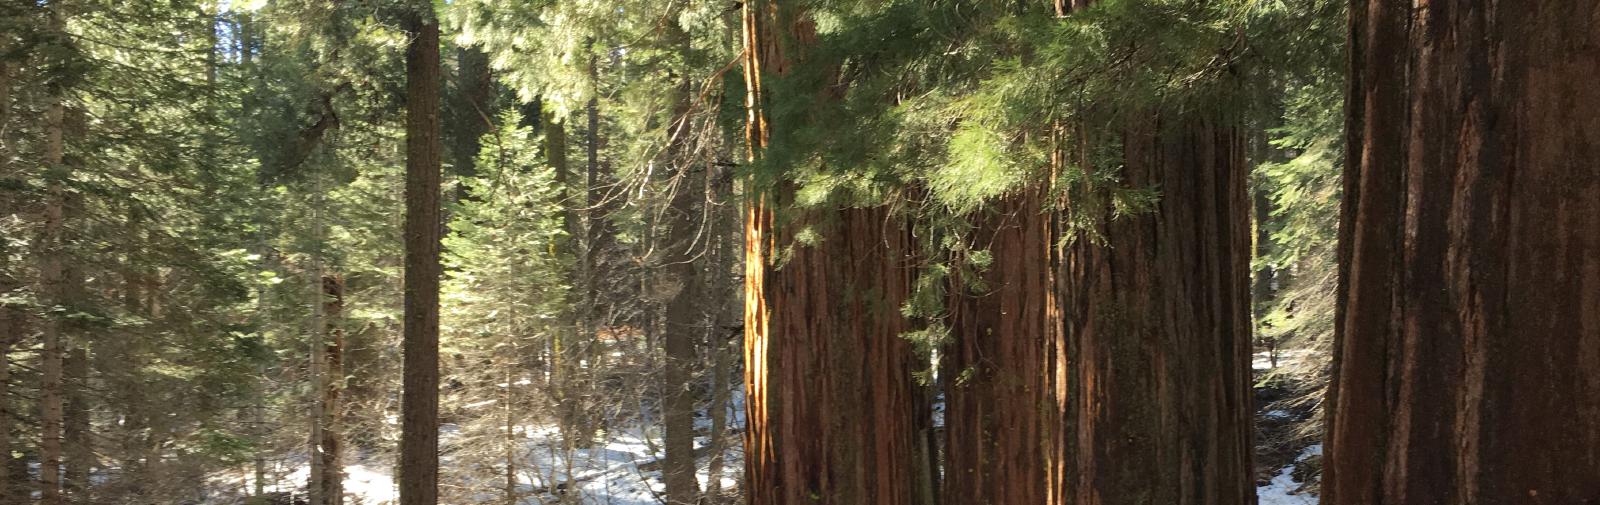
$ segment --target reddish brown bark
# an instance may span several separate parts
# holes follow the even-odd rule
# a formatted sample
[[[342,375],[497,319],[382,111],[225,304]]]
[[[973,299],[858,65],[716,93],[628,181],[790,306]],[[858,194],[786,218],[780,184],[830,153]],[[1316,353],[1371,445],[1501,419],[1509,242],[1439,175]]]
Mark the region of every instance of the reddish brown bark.
[[[1324,503],[1376,505],[1423,503],[1499,504],[1572,504],[1600,502],[1600,315],[1600,179],[1593,164],[1600,151],[1600,90],[1592,82],[1600,67],[1600,1],[1578,0],[1532,3],[1424,3],[1417,7],[1377,1],[1352,1],[1348,127],[1349,153],[1341,243],[1340,311],[1323,490]]]
[[[916,475],[917,391],[912,374],[917,366],[909,343],[900,336],[908,324],[899,311],[911,287],[910,235],[901,217],[884,205],[867,208],[824,207],[807,209],[792,208],[793,184],[752,179],[746,219],[745,336],[747,411],[746,456],[747,498],[752,505],[824,504],[913,504]],[[773,140],[765,112],[764,79],[784,77],[789,71],[781,39],[790,39],[802,49],[814,40],[815,28],[803,13],[788,11],[782,2],[757,0],[744,3],[745,68],[748,113],[747,138],[754,161]],[[814,232],[815,240],[798,243],[795,236],[804,228]],[[781,167],[764,167],[780,181],[789,177]],[[788,37],[771,31],[784,25]]]
[[[440,174],[439,27],[431,12],[431,3],[421,3],[407,24],[413,36],[407,48],[406,194],[402,411],[402,439],[400,444],[399,495],[401,505],[434,505],[438,504],[439,300],[441,218],[440,213]]]
[[[1067,315],[1067,338],[1056,359],[1066,359],[1070,370],[1059,390],[1066,439],[1058,441],[1061,478],[1052,482],[1053,501],[1076,504],[1241,504],[1253,502],[1250,428],[1250,326],[1248,298],[1249,212],[1241,137],[1231,128],[1193,119],[1167,124],[1150,119],[1123,134],[1123,183],[1139,188],[1159,188],[1160,198],[1154,210],[1103,223],[1104,242],[1078,238],[1066,252],[1062,287]]]
[[[1001,200],[989,214],[979,218],[971,246],[991,253],[993,260],[977,281],[978,289],[967,289],[975,280],[957,278],[951,290],[949,324],[955,341],[942,354],[947,394],[944,501],[953,504],[1046,504],[1046,434],[1055,420],[1050,414],[1050,383],[1054,369],[1047,352],[1061,330],[1061,313],[1053,285],[1054,225],[1044,203],[1045,191],[1034,187]]]
[[[910,288],[909,237],[902,222],[883,207],[830,211],[806,222],[823,237],[814,245],[795,245],[783,265],[773,266],[772,244],[792,244],[798,223],[787,223],[775,231],[770,216],[747,228],[752,267],[759,281],[747,283],[747,300],[759,300],[747,323],[747,390],[752,406],[747,444],[760,450],[761,460],[751,464],[751,504],[913,504],[916,475],[917,392],[912,373],[917,369],[910,344],[899,335],[908,328],[899,311]]]

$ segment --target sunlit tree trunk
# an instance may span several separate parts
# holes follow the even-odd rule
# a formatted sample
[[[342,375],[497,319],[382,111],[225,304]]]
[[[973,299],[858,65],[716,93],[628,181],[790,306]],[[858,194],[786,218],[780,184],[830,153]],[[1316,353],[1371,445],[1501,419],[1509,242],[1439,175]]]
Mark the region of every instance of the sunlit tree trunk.
[[[400,505],[438,505],[439,398],[439,323],[440,237],[442,225],[440,215],[440,106],[439,102],[440,50],[439,25],[429,2],[412,3],[407,26],[412,35],[406,51],[407,86],[406,99],[406,196],[403,355],[402,429],[398,478]]]
[[[1352,1],[1347,120],[1348,156],[1340,237],[1340,291],[1322,499],[1330,505],[1465,504],[1578,504],[1600,498],[1600,317],[1600,124],[1600,88],[1593,85],[1600,68],[1600,1],[1572,0],[1525,3],[1401,3]]]
[[[861,209],[826,205],[803,209],[792,205],[795,190],[784,167],[767,167],[779,183],[749,182],[744,233],[746,260],[745,288],[746,436],[746,494],[751,505],[868,503],[887,505],[912,503],[916,478],[917,389],[912,375],[918,368],[909,342],[900,335],[910,328],[899,310],[910,290],[912,242],[903,218],[884,204]],[[806,14],[779,1],[746,1],[743,6],[747,103],[747,138],[752,162],[758,163],[770,143],[785,141],[768,120],[768,79],[783,79],[793,71],[790,61],[816,42],[815,26]],[[816,240],[796,241],[801,229],[808,229]],[[779,248],[789,251],[780,259]]]

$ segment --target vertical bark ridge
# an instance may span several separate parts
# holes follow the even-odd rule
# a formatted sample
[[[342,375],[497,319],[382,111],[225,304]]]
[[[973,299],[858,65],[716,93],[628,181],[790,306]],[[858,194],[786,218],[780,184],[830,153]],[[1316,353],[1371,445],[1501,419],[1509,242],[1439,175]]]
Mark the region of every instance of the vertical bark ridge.
[[[1046,504],[1048,437],[1055,419],[1050,408],[1052,371],[1048,348],[1060,330],[1061,314],[1054,287],[1054,225],[1045,203],[1046,191],[1042,188],[1029,188],[999,201],[994,212],[980,217],[972,247],[989,251],[993,261],[978,279],[955,279],[951,291],[949,323],[956,340],[942,356],[947,385],[945,499],[948,503]],[[981,289],[966,289],[976,281]]]
[[[1341,243],[1342,263],[1334,391],[1330,393],[1329,442],[1323,497],[1330,504],[1464,503],[1584,503],[1600,499],[1600,435],[1600,294],[1600,180],[1591,163],[1600,152],[1600,90],[1587,83],[1600,68],[1600,1],[1574,0],[1551,3],[1464,5],[1429,3],[1412,8],[1381,2],[1352,1],[1349,162]]]
[[[746,272],[746,310],[745,341],[747,406],[746,459],[747,496],[751,505],[822,504],[850,505],[864,503],[896,505],[913,503],[916,470],[914,438],[917,414],[914,352],[901,334],[908,328],[900,309],[909,293],[912,268],[909,231],[901,216],[887,205],[858,208],[792,206],[794,186],[784,167],[763,167],[768,176],[749,179],[745,228]],[[804,13],[786,9],[780,2],[756,0],[742,6],[747,112],[746,136],[751,160],[757,163],[774,136],[766,113],[765,78],[786,76],[792,69],[785,53],[800,54],[815,41],[815,26]],[[802,229],[815,240],[798,241]],[[782,41],[791,41],[797,47],[785,48]],[[772,31],[781,22],[785,32]]]
[[[1249,213],[1241,137],[1231,128],[1193,119],[1167,125],[1149,118],[1123,133],[1123,182],[1133,187],[1159,187],[1160,198],[1154,210],[1104,223],[1102,244],[1080,236],[1067,251],[1064,290],[1067,312],[1067,350],[1073,371],[1067,389],[1076,452],[1072,468],[1055,493],[1075,504],[1233,504],[1250,502],[1254,495],[1251,469],[1248,281]]]

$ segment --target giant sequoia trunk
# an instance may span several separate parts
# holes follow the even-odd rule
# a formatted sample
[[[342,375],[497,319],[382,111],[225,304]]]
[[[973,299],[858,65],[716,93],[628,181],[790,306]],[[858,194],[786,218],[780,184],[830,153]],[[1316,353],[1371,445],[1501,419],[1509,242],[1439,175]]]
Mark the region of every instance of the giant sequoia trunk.
[[[1059,340],[1061,311],[1052,284],[1055,228],[1044,204],[1045,191],[1034,187],[1002,199],[989,214],[979,217],[971,245],[992,255],[992,264],[976,279],[955,279],[951,291],[949,321],[954,339],[941,358],[947,388],[946,447],[943,499],[950,504],[1046,504],[1046,438],[1056,420],[1051,414],[1049,390],[1056,368],[1048,356],[1048,346]]]
[[[440,174],[439,25],[430,11],[433,5],[422,1],[407,24],[413,36],[407,47],[406,194],[403,353],[402,433],[398,478],[400,505],[436,505],[438,501],[439,299],[441,221],[440,216]]]
[[[747,474],[751,504],[913,504],[916,478],[917,389],[912,375],[916,368],[910,343],[899,335],[908,328],[899,311],[910,289],[909,235],[902,221],[884,207],[809,212],[808,221],[777,224],[772,212],[757,204],[746,227],[747,255],[746,385],[748,401]],[[812,226],[821,239],[813,245],[795,245],[785,263],[777,266],[771,253],[779,245],[795,244],[794,233],[802,224]]]
[[[899,335],[908,328],[899,310],[910,290],[910,236],[902,218],[886,206],[846,209],[827,207],[803,209],[792,206],[793,188],[789,181],[766,185],[752,179],[746,217],[745,340],[747,410],[746,459],[747,496],[751,505],[854,504],[896,505],[913,503],[916,469],[917,391],[912,375],[916,368],[911,345]],[[802,47],[814,41],[815,27],[799,12],[783,12],[782,2],[754,0],[743,3],[748,118],[747,139],[755,161],[774,138],[765,110],[768,100],[764,79],[780,78],[790,71],[780,39],[791,39]],[[808,227],[815,240],[797,244],[796,234]],[[783,167],[764,167],[784,180]]]
[[[1190,118],[1166,122],[1148,118],[1124,133],[1122,182],[1136,188],[1159,187],[1160,199],[1153,210],[1103,223],[1104,242],[1079,237],[1064,254],[1062,285],[1067,321],[1066,339],[1055,358],[1070,370],[1057,385],[1064,437],[1056,442],[1058,478],[1052,482],[1053,503],[1098,504],[1249,504],[1254,498],[1251,474],[1250,317],[1248,298],[1249,212],[1241,136],[1232,128]],[[1069,212],[1096,212],[1092,204],[1078,201]]]
[[[1349,144],[1341,241],[1340,305],[1323,496],[1332,505],[1439,503],[1579,504],[1600,501],[1600,280],[1600,129],[1600,89],[1593,81],[1600,68],[1600,1],[1582,0],[1518,3],[1426,3],[1420,6],[1373,0],[1352,2],[1348,124]]]

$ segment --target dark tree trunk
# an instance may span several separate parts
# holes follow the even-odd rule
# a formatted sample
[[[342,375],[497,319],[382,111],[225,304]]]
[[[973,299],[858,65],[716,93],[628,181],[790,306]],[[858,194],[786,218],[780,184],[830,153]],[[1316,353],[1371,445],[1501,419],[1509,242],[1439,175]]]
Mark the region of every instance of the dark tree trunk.
[[[1046,504],[1047,478],[1046,438],[1052,422],[1049,387],[1055,368],[1049,360],[1048,345],[1059,340],[1061,313],[1052,282],[1054,241],[1052,218],[1046,211],[1044,190],[1033,188],[1002,199],[990,213],[979,218],[972,244],[992,254],[993,262],[981,276],[982,292],[972,292],[965,287],[974,280],[956,278],[951,289],[949,322],[954,341],[942,354],[947,395],[944,501],[954,504]]]
[[[90,484],[89,475],[95,462],[88,393],[89,367],[89,355],[82,342],[75,342],[64,359],[64,385],[67,399],[63,415],[64,425],[63,491],[70,503],[85,503]],[[81,283],[81,277],[73,274],[72,282]],[[81,335],[81,327],[73,333]]]
[[[665,358],[663,388],[664,447],[666,453],[663,469],[667,503],[671,505],[693,505],[699,498],[693,442],[695,434],[693,421],[696,395],[692,379],[697,359],[695,344],[705,323],[702,309],[705,299],[700,289],[701,270],[693,249],[700,226],[699,200],[703,197],[702,185],[694,183],[696,178],[686,170],[668,211],[671,227],[663,275],[659,276],[660,291],[675,289],[665,306],[666,325],[663,343]]]
[[[341,323],[344,301],[344,279],[336,274],[321,277],[321,291],[323,307],[324,365],[321,396],[323,421],[317,456],[321,458],[321,499],[325,505],[339,505],[343,503],[343,426],[344,412],[341,395],[344,391],[346,373],[344,365],[345,333]]]
[[[457,53],[457,69],[455,97],[452,118],[454,123],[453,168],[457,177],[469,178],[478,176],[477,159],[481,150],[481,139],[490,129],[496,114],[493,108],[494,88],[487,54],[476,48],[458,48]],[[465,184],[458,184],[454,197],[458,200],[471,197]]]
[[[695,505],[700,499],[694,450],[696,391],[693,381],[698,361],[696,343],[704,333],[707,321],[703,268],[705,255],[697,253],[705,249],[710,223],[704,219],[705,173],[689,159],[687,146],[691,91],[691,82],[685,77],[675,89],[673,115],[667,129],[667,141],[670,166],[677,168],[662,179],[672,196],[664,215],[668,233],[659,273],[653,275],[657,297],[666,297],[664,308],[665,330],[662,342],[665,359],[662,384],[665,458],[662,469],[667,505]],[[676,24],[669,24],[665,37],[670,48],[688,57],[689,36]]]
[[[46,141],[43,164],[48,174],[39,252],[40,261],[39,272],[41,302],[50,307],[64,302],[64,212],[68,192],[63,181],[70,176],[70,171],[64,163],[64,91],[59,84],[50,84],[48,92],[45,116]],[[64,414],[63,377],[63,321],[52,314],[42,318],[41,382],[39,407],[41,428],[39,449],[41,465],[39,479],[40,505],[63,505],[61,467]],[[56,0],[49,3],[51,32],[63,32],[65,25],[65,8]]]
[[[1323,503],[1375,505],[1426,503],[1580,504],[1600,501],[1600,349],[1600,179],[1593,161],[1600,156],[1600,88],[1593,84],[1600,67],[1600,1],[1576,0],[1528,3],[1426,3],[1417,7],[1373,0],[1351,2],[1348,156],[1340,244],[1340,301],[1323,486]]]
[[[439,26],[428,2],[416,5],[407,26],[413,37],[407,47],[406,196],[403,353],[402,438],[400,445],[399,484],[400,505],[436,505],[438,501],[439,301],[441,219],[440,214],[440,106],[439,99],[440,57]]]
[[[729,413],[733,385],[738,383],[732,363],[739,355],[739,349],[727,328],[739,326],[731,323],[741,316],[742,298],[736,296],[738,287],[734,285],[733,269],[742,259],[739,254],[737,207],[726,205],[733,196],[733,179],[727,171],[708,165],[706,177],[708,204],[713,206],[707,214],[711,228],[706,261],[709,273],[702,278],[702,294],[710,305],[704,330],[705,347],[711,354],[711,397],[708,412],[711,418],[707,487],[705,505],[720,505],[724,502],[722,480],[725,470]]]
[[[1069,370],[1057,385],[1065,438],[1056,444],[1062,477],[1053,481],[1051,494],[1062,504],[1245,504],[1254,502],[1251,436],[1249,266],[1249,215],[1242,137],[1232,128],[1197,119],[1138,120],[1123,135],[1123,182],[1135,188],[1160,188],[1159,202],[1148,212],[1104,222],[1111,213],[1083,202],[1068,212],[1101,212],[1104,243],[1080,237],[1065,251],[1062,282],[1067,321],[1066,339],[1054,358]]]
[[[10,473],[13,442],[13,414],[10,383],[11,379],[11,350],[25,334],[25,312],[8,304],[0,307],[0,505],[17,505],[23,498],[13,492],[16,478],[24,476]],[[11,66],[9,61],[0,61],[0,174],[10,173],[11,141],[7,138],[11,116]],[[10,276],[12,268],[10,261],[12,254],[8,243],[0,243],[0,295],[9,295],[23,286],[21,280]],[[7,190],[4,203],[0,205],[0,213],[9,218],[21,213],[15,191]],[[10,48],[6,45],[0,45],[0,52]]]

